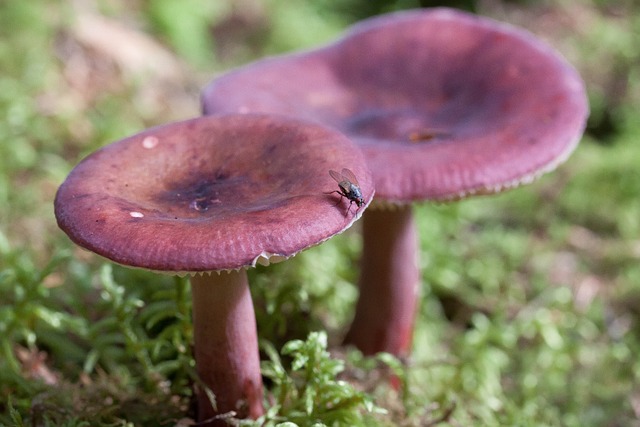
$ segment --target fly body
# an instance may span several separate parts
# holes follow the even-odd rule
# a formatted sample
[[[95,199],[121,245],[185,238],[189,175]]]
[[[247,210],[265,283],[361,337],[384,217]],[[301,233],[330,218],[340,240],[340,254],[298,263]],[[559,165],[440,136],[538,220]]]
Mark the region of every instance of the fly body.
[[[350,201],[347,213],[348,214],[353,203],[357,205],[356,215],[360,207],[364,205],[364,199],[356,178],[352,171],[344,167],[340,173],[333,170],[329,171],[330,176],[338,183],[339,189],[326,194],[338,193],[341,197],[339,203],[341,202],[343,197],[345,197]]]

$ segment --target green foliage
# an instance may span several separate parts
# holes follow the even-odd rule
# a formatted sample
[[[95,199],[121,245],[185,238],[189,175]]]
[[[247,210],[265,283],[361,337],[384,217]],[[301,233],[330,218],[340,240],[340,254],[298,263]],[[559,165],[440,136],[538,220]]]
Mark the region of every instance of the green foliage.
[[[271,344],[264,342],[263,347],[270,360],[262,363],[262,374],[273,382],[272,393],[275,400],[263,419],[257,421],[255,425],[290,427],[299,426],[366,426],[374,422],[364,413],[385,412],[380,408],[376,407],[371,398],[345,381],[338,379],[339,374],[344,371],[344,364],[341,360],[332,359],[327,351],[327,335],[323,332],[311,332],[306,341],[296,340],[288,342],[282,349],[282,355],[292,358],[290,372],[285,369],[279,355]]]
[[[187,0],[179,2],[168,0],[150,0],[148,4],[148,15],[154,27],[167,38],[172,45],[187,59],[202,66],[208,64],[205,58],[213,58],[214,48],[208,33],[208,26],[211,20],[223,6],[223,2],[215,2],[203,3],[196,0]]]
[[[637,67],[640,57],[640,53],[636,47],[640,41],[640,20],[637,14],[637,2],[619,2],[620,11],[629,17],[623,21],[612,19],[609,2],[595,1],[595,5],[601,13],[601,19],[594,20],[588,31],[582,31],[580,43],[575,44],[579,51],[578,56],[582,70],[590,84],[589,96],[591,111],[588,128],[589,133],[597,138],[603,143],[613,143],[619,137],[624,137],[628,123],[637,123],[635,107],[640,97],[640,78]]]
[[[8,414],[14,419],[16,413],[27,414],[29,422],[39,420],[48,425],[81,425],[99,420],[109,422],[120,417],[140,422],[144,418],[170,417],[184,412],[194,376],[190,345],[191,340],[190,295],[185,279],[178,278],[140,290],[127,289],[115,282],[111,265],[102,265],[94,292],[95,299],[85,308],[81,299],[68,298],[68,291],[59,287],[51,289],[45,286],[54,269],[64,268],[69,256],[56,257],[42,270],[33,267],[26,257],[7,253],[3,259],[10,266],[0,272],[0,291],[6,298],[0,299],[1,358],[0,363],[0,396],[13,396],[14,409]],[[54,361],[50,364],[38,357],[41,349],[47,349]],[[140,413],[139,408],[144,400],[147,405],[158,407],[153,411]],[[67,371],[73,372],[69,377],[80,376],[73,384],[60,377]],[[19,345],[23,347],[21,361],[15,357]]]
[[[27,346],[33,348],[36,343],[36,337],[45,341],[54,341],[58,332],[65,331],[75,331],[82,330],[84,325],[72,316],[48,307],[47,300],[50,296],[50,291],[43,285],[44,281],[64,259],[64,254],[53,259],[41,270],[37,269],[30,259],[23,254],[12,251],[2,250],[0,253],[7,265],[0,270],[0,290],[4,297],[0,302],[0,350],[5,366],[15,372],[19,372],[19,364],[13,354],[13,342],[23,342]],[[38,334],[45,327],[48,333]]]

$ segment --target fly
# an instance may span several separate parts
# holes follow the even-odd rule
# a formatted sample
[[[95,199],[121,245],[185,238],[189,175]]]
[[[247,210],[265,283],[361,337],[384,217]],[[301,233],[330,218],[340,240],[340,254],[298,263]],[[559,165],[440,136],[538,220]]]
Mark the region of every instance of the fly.
[[[357,180],[352,171],[346,168],[343,168],[341,174],[333,170],[329,170],[330,176],[338,183],[339,189],[325,194],[329,194],[338,193],[341,197],[339,203],[341,202],[343,197],[346,197],[350,202],[347,214],[349,213],[352,204],[356,203],[357,207],[356,216],[359,208],[363,206],[365,202]]]

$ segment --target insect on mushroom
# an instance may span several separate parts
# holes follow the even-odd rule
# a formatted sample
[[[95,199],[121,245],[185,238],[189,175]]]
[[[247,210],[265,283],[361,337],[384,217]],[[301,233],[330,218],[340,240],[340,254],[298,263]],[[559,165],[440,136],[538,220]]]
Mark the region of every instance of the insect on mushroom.
[[[359,208],[363,206],[365,202],[357,180],[352,171],[346,168],[343,168],[341,174],[333,170],[329,170],[330,176],[338,183],[340,190],[336,190],[324,194],[330,194],[337,193],[341,196],[338,203],[342,202],[342,197],[346,197],[350,202],[346,215],[349,213],[352,204],[355,202],[358,208],[355,213],[357,214]]]

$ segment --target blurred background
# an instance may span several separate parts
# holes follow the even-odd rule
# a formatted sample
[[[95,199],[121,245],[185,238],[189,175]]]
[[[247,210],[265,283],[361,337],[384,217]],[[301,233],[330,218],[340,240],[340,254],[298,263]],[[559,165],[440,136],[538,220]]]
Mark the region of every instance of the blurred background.
[[[360,244],[357,228],[274,268],[251,271],[260,337],[278,349],[290,339],[305,339],[309,331],[327,331],[332,355],[346,365],[342,377],[366,394],[387,413],[361,411],[363,425],[522,425],[615,426],[640,425],[640,98],[640,3],[634,0],[526,1],[475,0],[445,2],[408,0],[239,0],[202,2],[194,0],[74,0],[0,0],[0,425],[141,425],[176,424],[192,415],[190,393],[194,373],[190,352],[189,295],[185,280],[120,268],[75,247],[57,227],[53,213],[54,192],[74,165],[99,147],[149,127],[200,115],[199,90],[218,74],[258,58],[313,47],[333,40],[353,22],[393,10],[444,5],[460,8],[526,28],[561,52],[583,75],[592,111],[583,140],[566,164],[531,185],[499,195],[443,205],[419,206],[424,288],[412,359],[406,365],[387,360],[405,382],[401,391],[389,387],[380,366],[338,346],[353,311]],[[282,404],[280,421],[289,420]],[[296,423],[312,425],[311,417]]]

